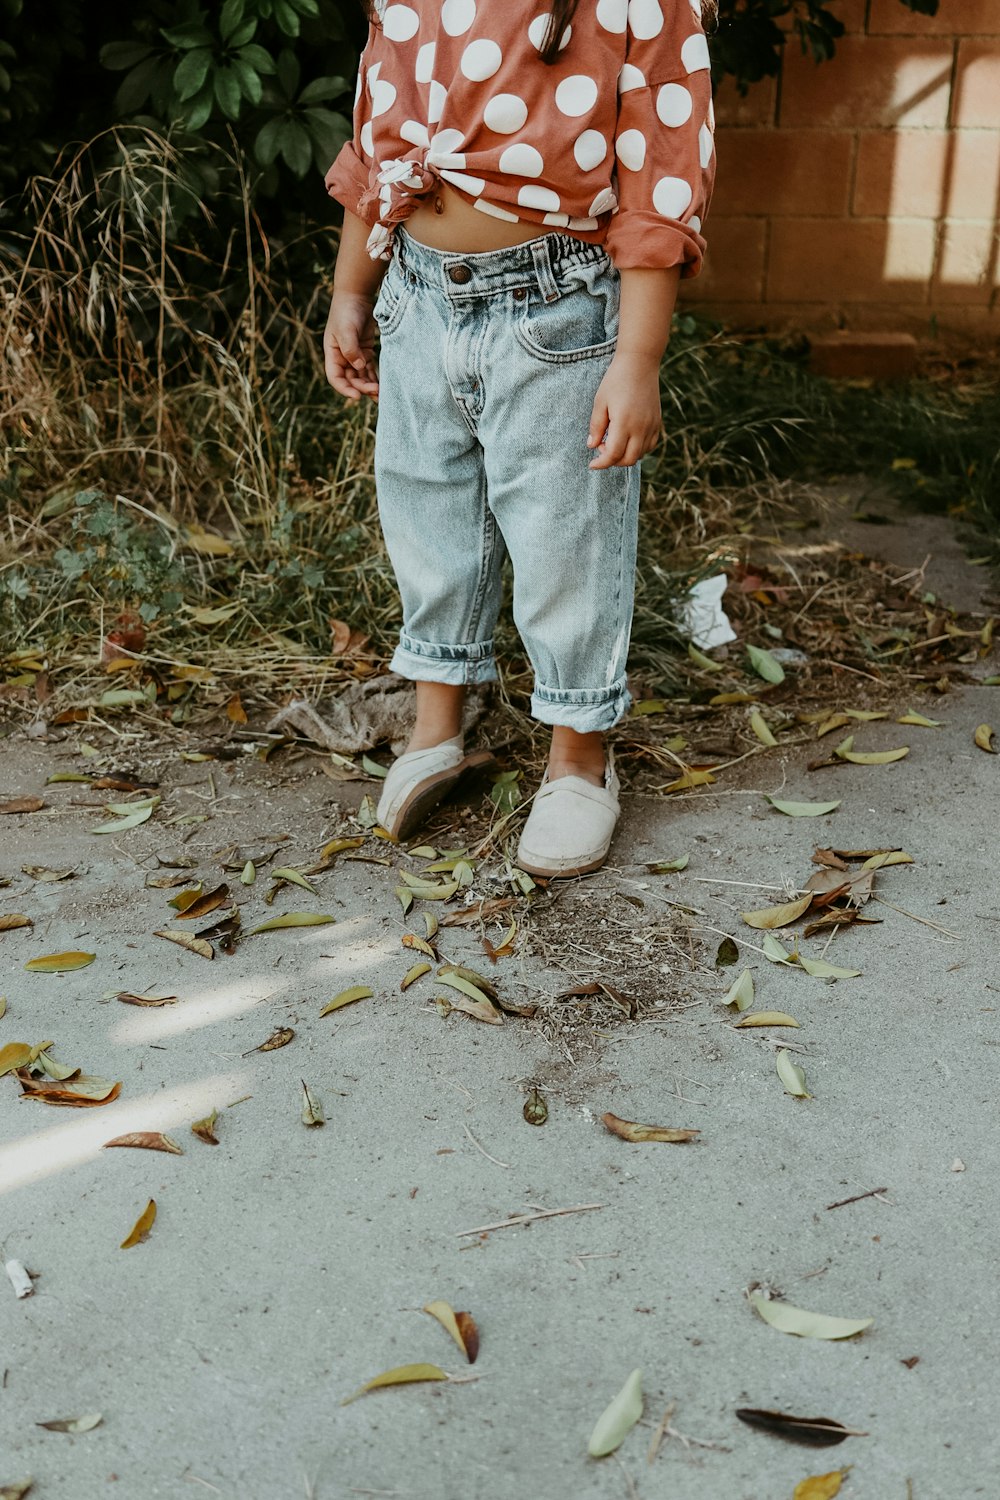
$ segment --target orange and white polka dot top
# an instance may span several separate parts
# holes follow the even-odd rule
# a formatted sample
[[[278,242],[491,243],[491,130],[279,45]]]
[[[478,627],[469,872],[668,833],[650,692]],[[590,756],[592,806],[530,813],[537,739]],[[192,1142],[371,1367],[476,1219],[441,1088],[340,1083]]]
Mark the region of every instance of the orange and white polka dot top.
[[[379,4],[380,23],[372,26],[360,65],[352,140],[345,144],[325,178],[329,193],[371,227],[368,249],[374,259],[390,257],[392,231],[442,179],[487,215],[560,227],[583,240],[604,244],[618,268],[681,266],[683,276],[697,275],[704,255],[703,224],[714,177],[713,117],[709,55],[697,0],[582,0],[562,36],[558,60],[548,65],[539,56],[551,15],[519,0],[410,0]]]

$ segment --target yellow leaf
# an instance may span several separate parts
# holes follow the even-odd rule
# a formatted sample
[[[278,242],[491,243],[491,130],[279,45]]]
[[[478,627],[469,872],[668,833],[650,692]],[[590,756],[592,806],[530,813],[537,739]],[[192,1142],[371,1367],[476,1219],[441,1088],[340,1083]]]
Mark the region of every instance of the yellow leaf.
[[[33,919],[26,915],[15,913],[10,913],[0,918],[0,932],[3,932],[33,927]]]
[[[8,1073],[25,1066],[31,1058],[32,1048],[26,1044],[13,1042],[6,1045],[0,1051],[0,1078]]]
[[[811,892],[790,902],[764,909],[741,912],[742,918],[747,925],[759,929],[773,929],[785,926],[799,918],[809,907],[813,898]]]
[[[754,711],[751,715],[749,720],[750,726],[756,736],[765,746],[774,747],[778,743],[768,724],[759,711]]]
[[[121,1244],[120,1248],[130,1248],[143,1242],[148,1236],[155,1220],[157,1211],[155,1201],[151,1198],[126,1238]]]
[[[428,1381],[447,1381],[450,1377],[436,1365],[423,1363],[395,1367],[386,1371],[367,1382],[350,1396],[340,1402],[341,1406],[349,1404],[363,1395],[373,1390],[391,1386]]]
[[[450,1304],[442,1300],[438,1300],[424,1305],[423,1311],[434,1317],[451,1337],[463,1354],[467,1354],[466,1345],[460,1331],[456,1315]]]
[[[64,953],[49,955],[28,961],[24,966],[27,971],[41,973],[55,973],[73,971],[87,966],[95,960],[96,954],[76,951],[69,951]]]
[[[818,1314],[798,1308],[782,1300],[765,1298],[760,1292],[753,1292],[750,1297],[750,1304],[763,1320],[779,1331],[801,1337],[835,1340],[853,1337],[868,1328],[874,1322],[874,1318],[856,1319],[846,1319]]]
[[[337,838],[327,843],[320,852],[320,858],[325,861],[334,857],[345,850],[356,849],[362,846],[366,839],[362,836],[347,837]]]
[[[776,1071],[784,1087],[786,1093],[795,1097],[808,1099],[812,1097],[806,1088],[804,1071],[793,1060],[790,1053],[785,1049],[781,1049],[778,1053],[776,1059]]]
[[[794,1493],[793,1500],[834,1500],[840,1493],[842,1481],[848,1470],[843,1470],[804,1479],[797,1484]]]
[[[908,725],[920,727],[942,727],[944,721],[936,721],[911,710],[904,715],[898,718],[896,722],[903,725]]]
[[[226,714],[230,722],[238,724],[248,724],[248,717],[241,701],[240,694],[237,692],[231,696],[226,705]]]
[[[993,744],[994,731],[988,724],[984,723],[977,727],[975,731],[974,738],[975,744],[986,752],[995,754],[997,752]]]
[[[774,1011],[746,1013],[735,1024],[735,1028],[752,1027],[777,1026],[798,1028],[799,1024],[795,1019],[786,1013]]]
[[[196,524],[190,524],[183,536],[184,544],[201,555],[214,556],[225,556],[230,554],[235,550],[232,542],[216,534],[207,532],[204,528]]]
[[[880,868],[895,865],[914,863],[914,858],[903,850],[894,850],[881,854],[871,856],[863,862],[861,869]]]
[[[687,768],[682,775],[662,788],[663,791],[668,792],[690,789],[700,785],[705,785],[714,783],[716,779],[712,772],[706,769],[697,769]]]
[[[290,912],[270,920],[250,930],[250,935],[281,929],[324,925],[335,922],[335,917],[321,914],[300,912]]]
[[[839,800],[824,802],[798,802],[781,799],[765,794],[766,798],[775,810],[791,817],[807,817],[824,816],[834,811],[841,805]]]
[[[356,986],[344,990],[334,997],[320,1012],[321,1017],[362,999],[373,997],[374,993],[372,989],[366,986]]]
[[[851,750],[836,751],[842,759],[854,764],[867,765],[881,765],[898,761],[909,755],[909,747],[901,747],[896,749],[878,752],[856,752]]]
[[[196,607],[185,604],[184,609],[188,612],[195,623],[209,625],[222,623],[230,619],[238,612],[241,607],[239,603],[235,603],[216,607]]]
[[[407,972],[400,984],[400,990],[404,991],[408,988],[420,978],[431,971],[431,965],[425,962],[421,962],[413,965]]]

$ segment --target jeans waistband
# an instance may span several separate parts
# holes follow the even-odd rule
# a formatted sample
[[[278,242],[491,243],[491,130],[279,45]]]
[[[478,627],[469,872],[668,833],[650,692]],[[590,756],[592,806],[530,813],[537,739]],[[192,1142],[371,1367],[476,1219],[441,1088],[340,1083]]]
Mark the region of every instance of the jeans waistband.
[[[461,300],[492,295],[515,288],[536,285],[545,301],[553,301],[573,284],[569,273],[581,266],[611,263],[603,247],[564,234],[549,233],[507,248],[467,254],[436,249],[417,241],[400,226],[394,234],[394,253],[402,269],[453,298]]]

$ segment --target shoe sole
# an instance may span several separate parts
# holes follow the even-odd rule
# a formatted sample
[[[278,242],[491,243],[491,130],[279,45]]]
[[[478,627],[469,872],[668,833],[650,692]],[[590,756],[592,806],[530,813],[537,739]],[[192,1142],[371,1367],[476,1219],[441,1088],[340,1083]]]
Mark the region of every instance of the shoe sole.
[[[419,827],[447,794],[468,771],[481,768],[494,762],[495,758],[490,750],[479,750],[471,753],[455,766],[427,777],[414,788],[401,806],[392,826],[386,830],[399,839],[405,838]]]
[[[527,863],[521,859],[517,859],[517,867],[530,875],[547,879],[570,878],[592,873],[603,867],[608,857],[607,851],[604,855],[589,863],[568,868],[547,867],[540,864]]]

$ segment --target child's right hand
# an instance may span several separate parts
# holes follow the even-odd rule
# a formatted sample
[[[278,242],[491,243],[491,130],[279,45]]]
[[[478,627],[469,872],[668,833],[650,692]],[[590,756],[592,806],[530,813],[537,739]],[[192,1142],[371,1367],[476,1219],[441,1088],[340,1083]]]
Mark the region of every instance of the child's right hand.
[[[363,394],[377,399],[379,391],[378,372],[374,357],[376,325],[372,313],[372,299],[356,294],[334,291],[324,335],[325,370],[328,381],[348,401],[357,402]]]

